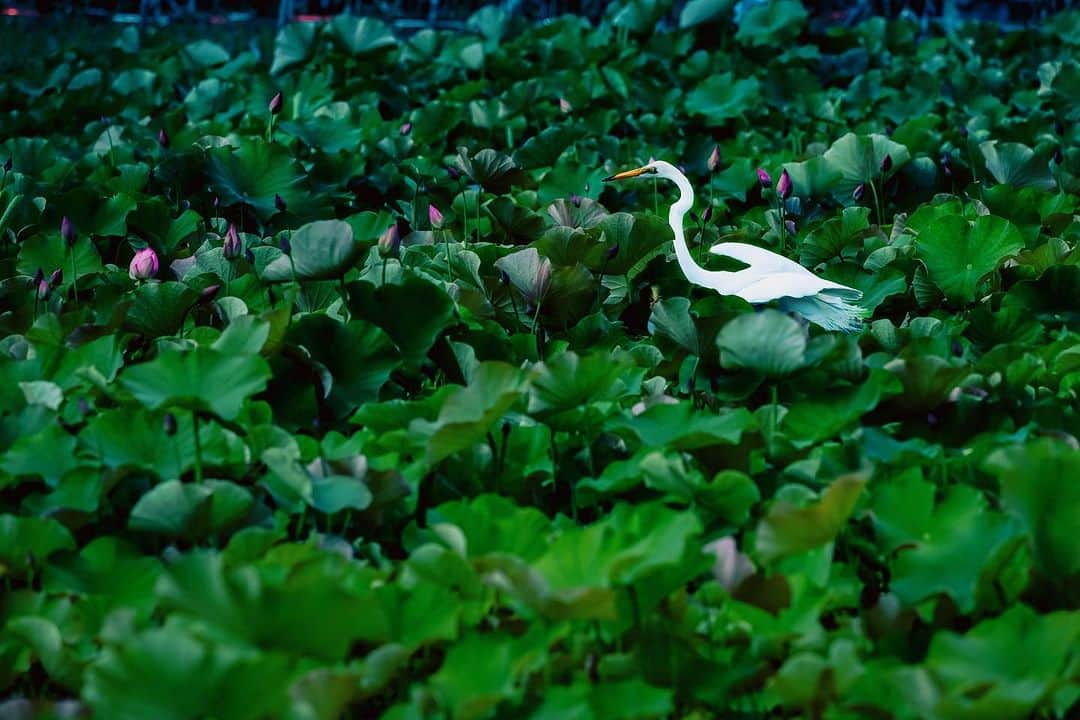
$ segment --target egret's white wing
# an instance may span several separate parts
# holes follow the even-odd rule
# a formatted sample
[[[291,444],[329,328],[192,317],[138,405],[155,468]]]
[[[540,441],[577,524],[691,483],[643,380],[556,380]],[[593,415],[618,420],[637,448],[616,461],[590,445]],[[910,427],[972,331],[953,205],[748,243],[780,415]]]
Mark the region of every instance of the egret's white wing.
[[[766,275],[739,290],[736,294],[749,302],[754,304],[767,302],[785,297],[794,298],[802,298],[816,295],[827,288],[830,283],[809,273],[800,273],[781,272]]]
[[[733,258],[750,266],[754,270],[763,274],[778,272],[809,272],[798,263],[786,257],[762,248],[750,244],[730,242],[716,244],[709,249],[710,253]]]

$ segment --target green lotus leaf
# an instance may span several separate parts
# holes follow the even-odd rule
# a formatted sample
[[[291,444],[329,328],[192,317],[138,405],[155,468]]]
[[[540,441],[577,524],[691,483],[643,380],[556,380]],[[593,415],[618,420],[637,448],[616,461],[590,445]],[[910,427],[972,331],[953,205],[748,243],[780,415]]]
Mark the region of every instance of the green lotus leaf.
[[[757,526],[755,549],[766,562],[807,551],[832,541],[843,528],[852,513],[869,477],[869,473],[857,473],[842,476],[831,482],[817,500],[801,507],[785,499],[775,501]]]
[[[805,332],[794,319],[783,313],[772,309],[766,309],[760,312],[740,315],[725,324],[715,340],[720,352],[722,365],[727,368],[751,370],[772,377],[788,375],[802,368],[807,362],[807,340]]]
[[[327,26],[332,38],[346,50],[354,55],[362,55],[369,54],[397,45],[397,40],[388,26],[377,18],[369,17],[358,17],[343,13],[336,16]],[[275,55],[275,64],[277,59]]]
[[[314,50],[318,27],[311,23],[291,23],[282,27],[275,38],[273,60],[270,71],[271,75],[276,75],[284,71],[309,60]]]
[[[961,304],[975,302],[979,283],[1005,260],[1014,255],[1024,247],[1023,239],[1016,227],[1005,219],[990,215],[981,215],[972,223],[962,216],[946,215],[930,223],[919,235],[917,249],[931,279],[950,301]]]
[[[824,163],[840,177],[833,186],[835,192],[842,197],[849,197],[858,185],[873,182],[878,186],[882,183],[882,163],[887,155],[892,159],[892,167],[885,175],[890,176],[898,171],[911,157],[907,148],[883,135],[857,135],[853,133],[847,133],[832,144],[822,156]],[[884,191],[879,186],[878,192]]]
[[[258,138],[240,140],[237,147],[223,146],[210,149],[207,153],[208,162],[207,172],[211,185],[224,205],[246,204],[252,207],[264,220],[277,212],[275,205],[275,195],[283,198],[290,207],[297,211],[308,202],[302,193],[305,176],[303,169],[282,145],[267,143]]]
[[[522,172],[510,157],[492,149],[484,149],[472,156],[466,148],[460,148],[454,162],[459,169],[468,177],[488,192],[499,194],[509,191],[512,185],[520,182],[523,176]]]
[[[687,112],[703,116],[707,125],[716,127],[724,125],[728,120],[740,116],[752,106],[761,89],[759,81],[752,76],[737,80],[730,72],[710,76],[687,95],[685,103]]]
[[[755,4],[746,9],[738,23],[738,30],[735,37],[740,43],[752,46],[783,46],[797,37],[808,17],[807,11],[799,0],[767,0],[767,2]]]
[[[291,256],[280,254],[262,269],[262,279],[271,282],[282,282],[294,279],[305,280],[321,280],[338,278],[351,268],[364,248],[354,240],[352,226],[347,222],[340,220],[324,220],[305,224],[290,234]]]
[[[1051,173],[1048,157],[1038,157],[1033,149],[1020,143],[1003,143],[993,140],[979,144],[979,149],[985,161],[987,170],[998,183],[1005,184],[1018,188],[1030,187],[1046,191],[1053,191],[1057,185]]]
[[[684,29],[715,21],[723,17],[727,17],[735,4],[734,0],[689,0],[680,13],[679,26]]]
[[[0,561],[5,567],[7,573],[17,575],[42,562],[56,552],[75,549],[75,543],[69,531],[54,518],[19,517],[8,514],[0,515]]]
[[[126,369],[120,376],[121,383],[144,405],[152,410],[163,407],[179,407],[201,412],[209,411],[227,420],[234,419],[241,411],[245,401],[265,388],[270,375],[270,367],[259,355],[228,355],[210,348],[198,347],[191,350],[165,350],[153,360]]]

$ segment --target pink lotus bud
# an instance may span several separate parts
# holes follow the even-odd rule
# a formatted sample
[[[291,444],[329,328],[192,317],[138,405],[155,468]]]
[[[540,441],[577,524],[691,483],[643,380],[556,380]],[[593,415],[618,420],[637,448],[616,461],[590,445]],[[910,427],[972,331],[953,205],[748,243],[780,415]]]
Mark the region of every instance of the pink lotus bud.
[[[861,201],[864,196],[865,192],[865,183],[861,183],[855,187],[852,195],[854,200],[857,202]]]
[[[61,226],[61,235],[66,244],[70,246],[76,242],[77,237],[77,233],[73,223],[68,216],[64,215],[62,219]]]
[[[575,207],[580,208],[582,201],[582,197],[576,194],[571,194],[570,199],[571,204]]]
[[[62,284],[63,280],[63,272],[62,268],[58,268],[50,275],[49,282],[50,287],[57,287]]]
[[[38,267],[32,279],[32,284],[36,285],[40,283],[44,280],[44,274],[42,268]]]
[[[565,114],[570,112],[572,108],[571,104],[564,98],[559,98],[559,107],[561,112]]]
[[[225,238],[223,246],[223,254],[226,259],[231,260],[239,257],[242,253],[243,247],[236,228],[234,224],[230,223]]]
[[[734,591],[740,584],[754,573],[753,564],[747,556],[739,551],[735,541],[730,535],[707,544],[704,549],[716,558],[712,570],[717,582],[730,592]]]
[[[283,95],[281,91],[277,91],[271,99],[268,105],[268,108],[271,115],[276,115],[281,112],[283,105]]]
[[[543,299],[546,295],[550,287],[552,272],[552,265],[549,259],[543,258],[538,268],[533,287],[533,294],[537,301]]]
[[[708,205],[703,212],[702,216],[702,220],[703,224],[708,224],[711,220],[713,216],[713,209],[712,205]]]
[[[395,258],[399,257],[401,238],[396,223],[390,226],[380,237],[378,241],[378,249],[380,254],[384,259],[392,257]]]
[[[207,304],[213,301],[221,289],[221,284],[212,284],[201,291],[198,302],[201,304]]]
[[[400,126],[399,130],[401,135],[407,135],[410,133],[412,126],[411,122],[405,122]]]
[[[762,168],[757,168],[756,172],[759,182],[763,188],[768,188],[772,185],[770,175]]]
[[[429,204],[428,209],[429,222],[433,228],[437,229],[442,227],[444,220],[444,216],[434,204]]]
[[[777,183],[776,190],[778,194],[782,199],[786,199],[791,196],[793,189],[793,185],[789,174],[785,168],[782,173]]]
[[[274,204],[276,209],[280,212],[285,212],[287,209],[287,204],[285,200],[279,194],[275,194],[274,199]]]
[[[159,269],[159,261],[158,257],[152,248],[148,247],[136,252],[129,266],[129,275],[132,279],[139,280],[146,280],[155,277]]]
[[[716,172],[719,168],[721,161],[718,145],[715,145],[707,161],[707,167],[710,172]]]
[[[160,146],[165,149],[169,148],[171,144],[170,138],[166,130],[163,127],[159,129],[158,137],[158,141]]]
[[[36,295],[39,300],[44,300],[49,297],[51,290],[47,282],[43,279],[37,282]]]

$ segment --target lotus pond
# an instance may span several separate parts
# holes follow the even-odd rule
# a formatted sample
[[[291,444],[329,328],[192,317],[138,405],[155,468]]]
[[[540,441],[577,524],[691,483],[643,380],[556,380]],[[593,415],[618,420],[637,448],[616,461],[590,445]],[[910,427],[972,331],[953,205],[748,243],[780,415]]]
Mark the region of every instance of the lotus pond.
[[[5,717],[90,717],[112,720],[407,718],[1067,718],[1080,709],[1080,225],[1079,218],[1080,12],[1019,31],[969,23],[949,30],[875,18],[854,28],[819,26],[796,0],[773,0],[738,15],[722,0],[616,2],[598,24],[570,16],[533,26],[488,7],[462,30],[396,34],[380,20],[345,16],[268,33],[95,28],[48,36],[7,24],[0,95],[0,576],[0,713]],[[657,157],[681,166],[698,191],[685,231],[696,258],[716,242],[741,241],[780,252],[829,279],[860,289],[868,320],[857,334],[828,333],[790,314],[690,285],[675,262],[667,218],[673,187],[645,180],[612,187],[601,179]],[[787,170],[792,196],[779,205],[774,181]]]

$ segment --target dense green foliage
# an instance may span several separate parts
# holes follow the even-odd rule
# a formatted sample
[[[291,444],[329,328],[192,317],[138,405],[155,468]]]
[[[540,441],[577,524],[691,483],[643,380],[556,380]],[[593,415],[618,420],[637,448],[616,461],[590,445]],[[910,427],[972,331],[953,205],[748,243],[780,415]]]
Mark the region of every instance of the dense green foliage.
[[[733,22],[729,1],[691,0],[678,31],[653,33],[664,2],[630,0],[595,27],[573,16],[530,28],[485,9],[463,34],[425,31],[399,38],[374,19],[286,26],[270,48],[127,30],[94,46],[59,42],[0,79],[0,229],[0,695],[28,698],[41,714],[71,698],[102,720],[409,718],[1050,718],[1075,713],[1080,695],[1080,436],[1079,63],[1080,13],[1016,34],[978,25],[924,37],[902,21],[814,31],[797,0],[778,0]],[[695,252],[726,239],[779,249],[826,277],[861,289],[870,318],[864,332],[844,337],[688,284],[673,259],[666,216],[672,188],[645,180],[610,188],[600,178],[656,157],[682,165],[699,190],[689,238]],[[789,171],[795,191],[782,210],[754,170]]]

